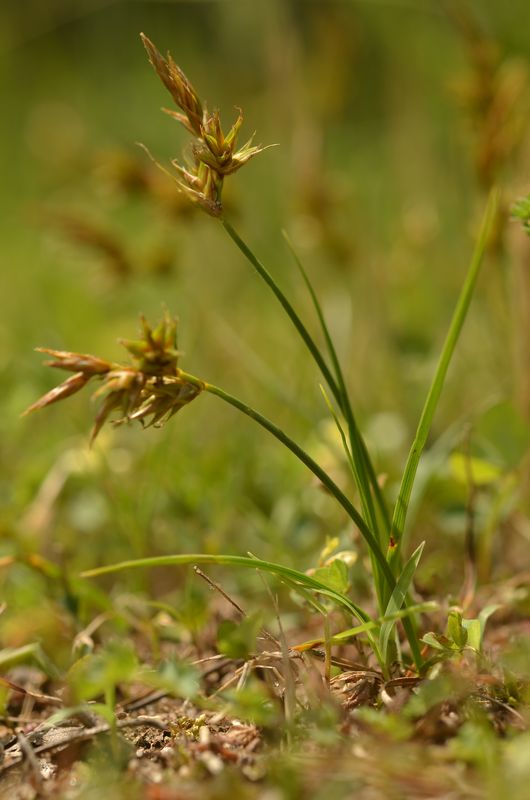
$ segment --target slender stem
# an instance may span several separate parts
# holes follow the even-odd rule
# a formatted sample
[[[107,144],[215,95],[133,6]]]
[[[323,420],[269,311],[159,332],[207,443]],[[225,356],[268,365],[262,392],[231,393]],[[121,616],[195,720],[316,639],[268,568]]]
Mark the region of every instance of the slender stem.
[[[179,377],[188,382],[198,386],[228,403],[255,421],[269,432],[293,453],[299,460],[307,466],[335,498],[344,509],[350,518],[357,526],[375,559],[378,568],[392,591],[395,586],[395,579],[383,552],[376,538],[361,515],[342,491],[322,468],[295,442],[276,425],[253,408],[217,386],[207,383],[179,369]]]
[[[319,301],[308,275],[288,235],[284,231],[284,237],[308,291],[320,324],[335,373],[340,395],[335,397],[348,424],[349,436],[354,458],[354,476],[360,489],[361,501],[364,496],[365,513],[370,518],[374,531],[378,529],[377,519],[373,505],[370,489],[366,481],[365,468],[368,473],[368,477],[381,513],[387,536],[390,530],[390,519],[384,498],[372,463],[362,436],[356,422],[340,362]]]
[[[240,401],[214,387],[206,386],[207,390],[218,396],[255,420],[283,443],[317,476],[336,498],[356,524],[369,547],[374,571],[374,577],[379,605],[383,612],[386,594],[390,595],[396,584],[392,564],[384,557],[378,539],[348,499],[321,468],[295,443],[271,422]],[[227,221],[221,220],[225,230],[258,274],[270,288],[288,315],[312,356],[329,386],[343,413],[345,408],[342,392],[314,341],[296,312],[267,269],[256,257]],[[357,427],[348,401],[349,413],[346,411],[352,448],[359,441],[363,461],[359,460],[359,468],[363,462],[368,465],[374,491],[377,481],[368,453]],[[421,670],[423,664],[414,627],[410,618],[406,618],[403,623],[416,667]],[[388,586],[389,592],[385,592],[382,579]],[[379,493],[380,503],[383,508],[383,496]],[[375,519],[374,529],[377,535],[377,520]],[[358,485],[362,497],[362,484]]]
[[[322,356],[315,342],[305,327],[291,304],[277,285],[269,271],[255,256],[250,249],[240,237],[228,221],[222,218],[221,223],[228,234],[257,272],[273,292],[296,328],[322,373],[332,392],[335,397],[339,396],[339,390],[335,380],[328,366]]]
[[[361,534],[367,543],[372,560],[379,604],[381,608],[385,598],[385,591],[378,575],[382,576],[387,586],[387,592],[390,596],[396,587],[396,579],[389,563],[385,557],[378,541],[362,517],[346,496],[323,469],[295,442],[273,423],[254,409],[218,387],[199,381],[205,391],[215,395],[251,418],[268,431],[290,450],[303,463],[308,467],[336,499],[357,526]],[[421,671],[423,663],[412,619],[408,617],[403,620],[403,625],[417,670]],[[192,377],[180,371],[181,377],[189,381]]]
[[[495,215],[497,203],[497,193],[492,191],[483,219],[480,232],[466,277],[450,325],[431,386],[429,390],[405,468],[393,515],[389,550],[387,556],[395,566],[399,559],[409,503],[419,461],[425,445],[447,373],[471,300],[484,254],[488,238]]]
[[[338,384],[315,342],[293,307],[269,272],[240,237],[227,220],[221,219],[222,224],[228,234],[256,271],[273,292],[291,320],[319,368],[348,423],[350,439],[357,468],[355,474],[365,518],[369,522],[379,538],[377,517],[373,504],[372,496],[362,467],[365,465],[388,532],[389,524],[388,515],[373,466],[357,425],[348,399],[340,366],[323,317],[317,306],[317,311],[323,327],[331,357],[337,373]],[[311,296],[316,300],[314,293],[310,287]]]

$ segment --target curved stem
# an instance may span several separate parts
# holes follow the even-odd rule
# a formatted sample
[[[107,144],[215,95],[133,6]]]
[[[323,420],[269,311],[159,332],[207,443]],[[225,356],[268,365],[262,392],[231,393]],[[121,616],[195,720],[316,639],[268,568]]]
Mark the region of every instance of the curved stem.
[[[268,270],[255,256],[251,250],[240,237],[228,221],[222,218],[221,222],[230,237],[275,295],[296,328],[318,366],[335,397],[339,396],[339,390],[336,382],[328,366],[322,356],[315,342],[301,321],[294,308],[281,290]]]
[[[335,398],[347,422],[354,463],[354,477],[360,488],[361,499],[365,498],[363,503],[365,514],[371,521],[374,530],[378,530],[377,519],[373,505],[370,487],[366,480],[365,469],[379,508],[387,537],[390,530],[390,516],[372,463],[364,441],[357,424],[353,411],[340,362],[318,298],[307,273],[288,235],[284,231],[283,235],[308,291],[320,324],[338,384],[339,394]]]
[[[178,374],[181,379],[196,386],[200,389],[218,397],[258,423],[262,427],[270,433],[292,452],[318,478],[344,509],[350,518],[357,526],[369,548],[374,568],[374,579],[377,585],[381,585],[382,579],[387,584],[390,595],[396,587],[396,580],[389,564],[376,538],[360,514],[342,491],[322,468],[295,442],[276,425],[250,406],[216,386],[208,383],[179,369]],[[419,672],[422,668],[423,662],[419,648],[416,633],[409,617],[402,620],[414,661]],[[378,597],[383,594],[378,590]]]
[[[352,448],[356,465],[355,478],[358,486],[365,517],[379,537],[377,516],[373,504],[373,500],[364,470],[368,471],[368,477],[379,506],[388,534],[389,526],[388,514],[377,479],[373,465],[355,420],[347,394],[339,362],[332,342],[313,290],[301,265],[299,265],[316,307],[337,376],[336,380],[313,339],[297,313],[270,273],[241,238],[227,220],[221,219],[222,224],[227,233],[255,270],[272,291],[286,312],[314,359],[347,421]]]
[[[276,425],[253,408],[219,387],[205,382],[179,369],[179,376],[187,382],[191,383],[216,396],[237,409],[255,421],[274,436],[295,455],[303,463],[307,466],[335,498],[344,509],[350,518],[357,526],[375,559],[378,568],[391,590],[395,587],[395,579],[384,554],[376,538],[361,515],[342,491],[322,468],[295,442]]]

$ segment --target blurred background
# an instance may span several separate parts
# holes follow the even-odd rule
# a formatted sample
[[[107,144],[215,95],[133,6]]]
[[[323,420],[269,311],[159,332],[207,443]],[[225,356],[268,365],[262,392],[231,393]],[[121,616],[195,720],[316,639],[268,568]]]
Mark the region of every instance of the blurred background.
[[[513,201],[530,191],[529,86],[530,8],[527,2],[436,2],[429,0],[169,0],[165,1],[27,0],[0,7],[0,81],[3,109],[0,133],[0,291],[3,311],[0,323],[0,557],[38,553],[71,572],[124,558],[187,551],[252,553],[305,569],[316,564],[327,537],[338,536],[342,547],[357,548],[355,533],[306,471],[261,430],[209,395],[185,409],[162,430],[106,426],[92,450],[87,445],[93,410],[88,391],[25,419],[19,413],[62,378],[43,366],[35,346],[94,353],[114,360],[126,357],[117,338],[135,338],[140,311],[155,323],[165,303],[179,318],[183,367],[241,397],[284,426],[350,490],[346,466],[312,364],[286,319],[216,221],[186,203],[136,144],[141,141],[162,163],[181,156],[188,135],[159,109],[172,101],[147,61],[138,33],[143,30],[164,53],[169,50],[212,110],[219,107],[226,128],[244,110],[243,142],[256,130],[256,143],[277,143],[226,183],[227,216],[268,266],[317,335],[313,312],[280,231],[286,229],[316,286],[347,374],[358,415],[389,497],[393,497],[467,265],[489,189],[496,183],[503,193],[497,228],[436,418],[411,517],[411,536],[430,540],[419,575],[426,591],[456,591],[461,584],[471,496],[483,581],[507,573],[525,557],[530,532],[527,520],[530,304],[527,243],[508,213]],[[1,574],[4,594],[22,611],[46,585],[46,576],[21,564]],[[183,578],[172,573],[157,582],[156,592],[171,592]],[[152,576],[135,574],[119,580],[152,591]],[[224,577],[259,591],[252,575]],[[11,640],[16,642],[17,614],[12,610]],[[363,569],[353,577],[362,592]]]

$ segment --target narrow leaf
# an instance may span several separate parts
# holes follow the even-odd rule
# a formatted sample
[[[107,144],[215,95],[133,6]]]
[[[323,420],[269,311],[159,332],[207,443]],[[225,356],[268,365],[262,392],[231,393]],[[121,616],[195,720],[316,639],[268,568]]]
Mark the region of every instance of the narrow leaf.
[[[177,555],[153,557],[127,561],[90,570],[83,572],[81,576],[87,578],[137,568],[148,568],[160,566],[175,566],[204,563],[237,566],[265,571],[276,575],[281,579],[287,579],[295,582],[306,588],[331,599],[338,605],[363,622],[367,621],[371,618],[357,605],[343,594],[339,593],[312,577],[300,571],[274,563],[251,557],[220,554],[216,555],[202,554],[181,554]]]
[[[330,639],[331,644],[340,645],[363,633],[369,633],[387,622],[395,622],[417,613],[423,613],[434,610],[439,607],[436,602],[430,601],[412,605],[376,620],[371,620],[333,635]],[[295,645],[292,649],[299,651],[305,651],[321,645],[325,642],[323,638],[318,638]]]
[[[424,541],[414,552],[406,564],[396,584],[391,596],[385,612],[385,616],[390,616],[400,610],[404,602],[411,585],[416,570],[424,548]],[[392,619],[383,623],[381,629],[379,641],[381,652],[386,663],[389,638],[397,621]]]
[[[490,195],[477,242],[465,280],[459,297],[431,386],[428,393],[415,436],[407,461],[394,511],[392,522],[389,557],[395,562],[399,556],[409,503],[419,461],[427,440],[449,366],[470,304],[496,212],[497,204],[497,193],[493,191]]]

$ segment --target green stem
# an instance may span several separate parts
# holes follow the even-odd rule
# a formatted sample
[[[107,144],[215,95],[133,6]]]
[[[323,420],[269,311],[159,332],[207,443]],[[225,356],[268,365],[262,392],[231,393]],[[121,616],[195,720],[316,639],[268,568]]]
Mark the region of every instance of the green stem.
[[[334,396],[347,422],[355,469],[354,476],[361,494],[361,501],[365,496],[365,513],[372,523],[373,530],[378,530],[377,518],[373,506],[370,489],[366,481],[365,469],[381,514],[387,536],[390,530],[390,519],[384,498],[372,463],[364,441],[356,422],[340,362],[319,301],[308,275],[289,238],[284,231],[284,237],[308,291],[320,324],[335,373],[339,391],[339,396]]]
[[[337,375],[338,384],[315,342],[293,307],[270,273],[241,238],[227,220],[221,219],[222,224],[227,233],[255,270],[273,292],[297,330],[320,370],[347,421],[354,459],[357,466],[355,474],[365,517],[379,537],[378,530],[378,522],[363,465],[366,469],[388,531],[389,525],[388,515],[373,466],[357,425],[348,399],[340,365],[317,301],[316,306]],[[310,291],[315,302],[316,298],[311,286]],[[306,284],[310,284],[305,276]]]
[[[214,395],[231,405],[252,419],[269,432],[293,453],[302,463],[306,465],[336,499],[359,529],[376,561],[378,569],[392,590],[395,585],[395,579],[383,552],[376,538],[361,515],[342,491],[322,468],[293,440],[271,421],[253,408],[217,386],[207,383],[179,369],[179,377],[185,381],[193,384]]]
[[[305,464],[330,492],[344,509],[350,518],[356,525],[368,545],[374,566],[374,579],[378,596],[380,603],[384,595],[382,579],[386,582],[390,596],[396,585],[396,580],[390,566],[381,549],[380,545],[363,518],[346,496],[323,469],[295,442],[273,423],[254,409],[218,387],[207,383],[179,369],[179,377],[218,397],[234,407],[255,421],[276,438],[294,454],[301,462]],[[408,639],[415,665],[420,672],[423,664],[416,633],[409,617],[402,622]]]
[[[389,550],[387,556],[395,568],[399,561],[406,518],[419,460],[424,449],[449,366],[469,307],[483,258],[492,224],[496,213],[497,199],[497,192],[491,192],[471,262],[450,325],[431,386],[428,393],[415,436],[407,461],[393,515]]]
[[[225,230],[259,275],[270,288],[288,315],[315,361],[335,397],[341,396],[337,384],[331,372],[315,342],[300,319],[294,308],[281,290],[268,270],[256,257],[250,249],[240,237],[228,221],[222,218],[221,222]]]

